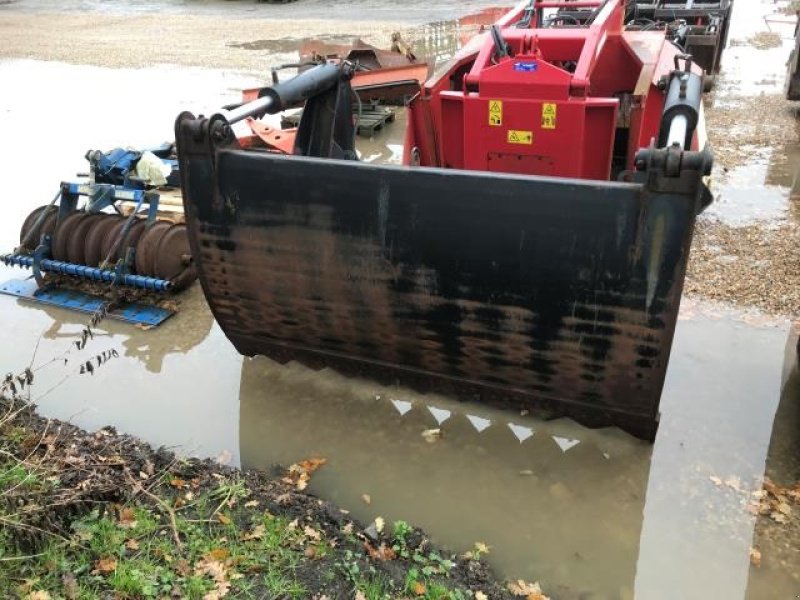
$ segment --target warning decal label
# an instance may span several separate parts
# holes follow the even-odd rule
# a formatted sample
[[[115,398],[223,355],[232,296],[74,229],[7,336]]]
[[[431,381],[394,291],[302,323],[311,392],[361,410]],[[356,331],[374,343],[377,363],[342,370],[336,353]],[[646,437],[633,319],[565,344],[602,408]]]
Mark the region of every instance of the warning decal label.
[[[557,108],[557,104],[553,103],[543,103],[542,107],[541,126],[544,129],[556,129]]]
[[[503,102],[500,100],[489,100],[488,108],[489,126],[501,126],[503,117]]]
[[[508,130],[507,135],[507,142],[513,144],[520,144],[531,145],[533,142],[533,132],[524,130]]]

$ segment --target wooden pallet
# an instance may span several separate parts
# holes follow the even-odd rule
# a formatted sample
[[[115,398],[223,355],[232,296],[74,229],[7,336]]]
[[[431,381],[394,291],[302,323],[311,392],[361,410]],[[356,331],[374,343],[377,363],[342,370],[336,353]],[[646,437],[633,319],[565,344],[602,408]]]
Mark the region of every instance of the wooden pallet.
[[[179,189],[171,189],[159,191],[160,196],[157,214],[158,219],[168,220],[177,223],[181,223],[185,222],[185,218],[181,193]],[[136,206],[135,202],[124,201],[119,203],[122,214],[126,216],[133,212]]]
[[[363,106],[359,115],[358,107],[354,107],[353,111],[357,118],[357,135],[368,138],[372,136],[377,132],[383,129],[386,125],[395,121],[396,114],[396,110],[392,108],[383,106],[367,104]],[[301,111],[295,113],[282,116],[281,124],[283,128],[298,127],[303,112]]]

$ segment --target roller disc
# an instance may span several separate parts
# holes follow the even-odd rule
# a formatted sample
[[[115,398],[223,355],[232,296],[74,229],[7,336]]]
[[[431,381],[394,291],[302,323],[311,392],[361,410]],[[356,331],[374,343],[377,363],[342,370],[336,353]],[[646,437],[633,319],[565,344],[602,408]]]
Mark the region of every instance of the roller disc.
[[[94,222],[86,235],[84,248],[85,256],[85,264],[93,267],[97,267],[103,258],[102,254],[103,242],[108,231],[120,221],[121,217],[114,215],[104,215],[95,224]]]
[[[120,254],[120,250],[122,247],[122,241],[120,238],[127,219],[121,217],[113,226],[108,229],[103,239],[101,249],[101,261],[108,259],[110,263],[116,263]],[[109,256],[113,248],[114,250],[113,255]],[[116,243],[116,249],[114,247]]]
[[[48,214],[45,218],[42,224],[41,230],[38,236],[45,235],[53,236],[58,220],[58,210],[56,209]]]
[[[53,235],[52,246],[52,255],[55,260],[64,261],[68,261],[68,253],[67,249],[69,240],[73,237],[76,226],[87,216],[85,212],[72,212],[57,224]]]
[[[159,221],[154,223],[144,231],[139,240],[136,247],[136,272],[141,275],[150,276],[154,276],[155,268],[155,260],[157,253],[158,244],[161,238],[172,225],[169,221]]]
[[[136,219],[132,225],[128,232],[127,238],[122,242],[120,251],[118,254],[119,257],[124,257],[127,253],[127,248],[136,248],[138,242],[145,230],[146,226],[146,221],[143,219]],[[135,264],[132,266],[135,271]]]
[[[85,259],[85,239],[87,234],[93,225],[104,218],[106,215],[98,214],[87,214],[84,218],[76,223],[66,241],[67,261],[76,264],[86,264]]]
[[[30,229],[32,228],[41,212],[46,210],[49,213],[56,213],[59,209],[55,206],[47,205],[49,206],[40,206],[30,213],[23,223],[20,233],[20,244],[22,245]],[[29,240],[24,245],[25,248],[29,250],[34,250],[38,244],[40,237],[40,233],[31,236]]]
[[[154,265],[154,270],[156,277],[173,281],[173,285],[177,288],[185,287],[196,278],[196,273],[192,262],[187,230],[185,224],[175,224],[170,227],[161,238],[158,244]]]

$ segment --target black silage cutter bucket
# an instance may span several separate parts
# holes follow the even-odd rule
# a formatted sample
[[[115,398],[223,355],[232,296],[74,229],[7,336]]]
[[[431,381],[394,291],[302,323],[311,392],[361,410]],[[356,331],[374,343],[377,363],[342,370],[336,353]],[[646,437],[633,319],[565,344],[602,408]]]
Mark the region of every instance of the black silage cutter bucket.
[[[189,241],[204,293],[223,331],[243,355],[263,354],[281,361],[298,360],[312,367],[333,367],[344,373],[531,410],[546,418],[570,417],[590,427],[613,425],[652,441],[658,425],[658,408],[678,313],[695,218],[711,199],[703,180],[711,171],[711,153],[687,151],[668,139],[691,139],[685,125],[693,110],[688,99],[666,103],[660,146],[640,151],[622,183],[413,167],[381,166],[359,163],[355,158],[348,65],[320,65],[283,84],[263,89],[258,100],[205,118],[182,113],[175,124]],[[229,126],[236,121],[304,103],[305,107],[291,157],[241,148]],[[690,79],[693,103],[700,105],[700,77],[677,69],[669,80],[670,95]]]
[[[653,440],[658,424],[658,408],[677,317],[695,218],[709,197],[703,179],[710,169],[711,154],[670,149],[642,151],[629,184],[424,168],[369,165],[352,161],[277,155],[241,150],[232,136],[213,135],[213,121],[186,114],[178,118],[177,131],[189,240],[205,295],[224,332],[243,355],[264,354],[282,361],[295,359],[314,367],[331,366],[344,373],[533,410],[546,418],[568,416],[590,427],[615,425],[641,438]]]

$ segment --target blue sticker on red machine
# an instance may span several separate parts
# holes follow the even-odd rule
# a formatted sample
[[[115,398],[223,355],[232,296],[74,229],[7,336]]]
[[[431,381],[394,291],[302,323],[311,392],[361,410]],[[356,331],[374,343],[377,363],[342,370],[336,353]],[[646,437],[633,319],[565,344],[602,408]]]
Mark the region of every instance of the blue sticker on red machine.
[[[515,71],[530,72],[536,72],[538,68],[538,63],[534,61],[535,62],[520,62],[518,61],[514,63],[513,68]]]

